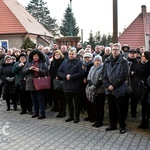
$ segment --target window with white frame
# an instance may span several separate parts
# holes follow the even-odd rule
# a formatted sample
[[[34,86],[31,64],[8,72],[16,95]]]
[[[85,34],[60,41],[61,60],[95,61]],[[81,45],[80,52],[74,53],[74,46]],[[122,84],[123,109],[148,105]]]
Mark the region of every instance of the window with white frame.
[[[6,49],[8,49],[9,45],[8,40],[0,40],[0,47],[2,47]]]

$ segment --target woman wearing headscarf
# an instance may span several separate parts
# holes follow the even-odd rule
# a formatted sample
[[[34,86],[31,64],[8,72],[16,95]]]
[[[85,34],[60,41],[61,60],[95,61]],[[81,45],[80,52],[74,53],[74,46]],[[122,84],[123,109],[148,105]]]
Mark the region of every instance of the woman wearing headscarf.
[[[33,82],[33,78],[43,77],[48,75],[48,68],[45,62],[46,62],[45,55],[44,57],[43,53],[38,50],[33,50],[29,55],[28,61],[23,71],[26,75],[26,90],[30,91],[32,101],[34,109],[34,114],[33,112],[32,118],[38,117],[38,119],[42,119],[45,118],[45,105],[44,94],[44,90],[36,90]]]

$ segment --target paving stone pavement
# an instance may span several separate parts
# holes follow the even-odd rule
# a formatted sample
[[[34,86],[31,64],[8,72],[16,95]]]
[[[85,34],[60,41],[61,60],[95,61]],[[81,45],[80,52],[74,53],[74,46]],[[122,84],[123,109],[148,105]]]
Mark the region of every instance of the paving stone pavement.
[[[80,123],[74,124],[73,122],[65,123],[65,118],[61,119],[55,117],[56,113],[51,112],[48,110],[46,110],[47,119],[39,120],[36,118],[31,118],[30,114],[20,115],[20,111],[6,111],[6,106],[5,101],[2,101],[0,108],[0,150],[150,150],[150,136],[146,136],[129,131],[124,134],[120,135],[118,130],[109,132],[105,132],[106,126],[99,128],[93,128],[90,122],[85,122],[82,117]]]

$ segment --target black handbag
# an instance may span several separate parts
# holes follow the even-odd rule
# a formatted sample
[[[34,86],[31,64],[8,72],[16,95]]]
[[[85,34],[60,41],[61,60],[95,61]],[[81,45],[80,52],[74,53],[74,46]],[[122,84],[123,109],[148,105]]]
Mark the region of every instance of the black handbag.
[[[133,93],[133,89],[132,89],[131,85],[127,85],[127,89],[126,93],[129,95],[131,95]]]
[[[53,79],[53,90],[59,91],[63,91],[63,84],[61,80],[59,80]]]
[[[126,93],[129,95],[131,95],[133,92],[133,88],[132,90],[130,75],[128,78]]]
[[[140,93],[140,100],[141,102],[145,101],[145,97],[147,92],[147,86],[146,88],[145,84],[143,80],[140,80],[138,84],[138,93]]]

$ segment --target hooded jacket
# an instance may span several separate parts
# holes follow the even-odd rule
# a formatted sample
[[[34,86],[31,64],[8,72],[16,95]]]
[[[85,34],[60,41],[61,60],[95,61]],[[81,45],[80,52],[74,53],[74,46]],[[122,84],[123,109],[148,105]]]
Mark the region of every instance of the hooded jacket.
[[[29,58],[28,61],[25,66],[23,70],[23,74],[27,75],[26,76],[26,90],[33,91],[35,91],[35,87],[33,82],[33,78],[41,77],[46,76],[48,76],[48,68],[46,64],[46,60],[44,55],[43,54],[43,53],[38,50],[34,50],[29,54]],[[38,76],[36,76],[34,71],[33,70],[29,70],[30,67],[34,65],[35,61],[34,63],[33,56],[34,54],[38,54],[39,56],[38,66],[37,66],[39,69]]]

